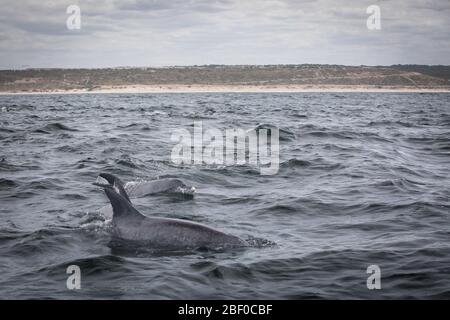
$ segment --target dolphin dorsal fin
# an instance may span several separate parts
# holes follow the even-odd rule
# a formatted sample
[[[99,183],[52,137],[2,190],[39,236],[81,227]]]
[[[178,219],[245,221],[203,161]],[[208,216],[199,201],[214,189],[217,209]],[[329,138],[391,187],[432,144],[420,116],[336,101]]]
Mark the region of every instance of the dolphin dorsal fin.
[[[119,178],[112,174],[106,173],[100,173],[99,176],[100,177],[106,180],[109,184],[111,186],[115,188],[117,192],[125,198],[131,203],[131,201],[126,191],[125,190],[124,184]]]
[[[113,219],[129,216],[130,217],[134,216],[135,217],[142,217],[143,215],[136,210],[129,201],[118,192],[116,190],[116,186],[112,187],[109,186],[104,188],[104,190],[112,206],[113,210]]]
[[[123,184],[120,180],[116,179],[113,186],[117,193],[121,195],[123,197],[129,202],[131,203],[131,201],[125,189]]]

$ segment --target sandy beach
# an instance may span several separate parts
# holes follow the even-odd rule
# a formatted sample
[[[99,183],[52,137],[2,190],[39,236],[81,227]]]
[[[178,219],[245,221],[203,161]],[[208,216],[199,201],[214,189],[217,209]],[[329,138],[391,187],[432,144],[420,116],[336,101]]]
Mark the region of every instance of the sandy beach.
[[[335,85],[235,85],[184,85],[174,84],[172,85],[137,85],[115,86],[102,86],[91,89],[50,90],[48,91],[21,91],[17,92],[9,91],[0,92],[0,95],[35,94],[72,94],[91,93],[95,94],[102,93],[203,93],[221,93],[226,92],[247,93],[270,92],[288,93],[301,92],[375,92],[388,92],[396,93],[408,92],[431,93],[450,92],[450,87],[416,87],[394,86],[366,86],[344,85],[339,86]]]

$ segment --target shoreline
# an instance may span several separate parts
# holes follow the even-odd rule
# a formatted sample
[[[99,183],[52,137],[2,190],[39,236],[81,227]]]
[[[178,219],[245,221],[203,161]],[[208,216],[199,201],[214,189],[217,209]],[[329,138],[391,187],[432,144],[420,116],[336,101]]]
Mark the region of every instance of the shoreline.
[[[318,93],[329,92],[342,93],[349,92],[372,93],[450,93],[450,87],[425,87],[379,86],[335,85],[184,85],[175,84],[171,85],[136,85],[114,86],[105,86],[90,90],[90,89],[49,90],[43,91],[6,91],[0,92],[0,95],[18,95],[61,94],[95,94],[108,93],[112,94],[129,93],[205,93],[303,93]]]

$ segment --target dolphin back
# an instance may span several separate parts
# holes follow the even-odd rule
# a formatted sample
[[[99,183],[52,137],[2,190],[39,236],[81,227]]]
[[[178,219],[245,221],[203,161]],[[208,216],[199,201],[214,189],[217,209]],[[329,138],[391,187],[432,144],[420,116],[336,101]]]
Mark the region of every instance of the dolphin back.
[[[159,179],[147,181],[129,182],[125,184],[125,188],[128,194],[133,197],[142,197],[153,194],[164,193],[193,193],[195,188],[187,186],[184,182],[179,179],[171,178],[165,178],[163,179]]]

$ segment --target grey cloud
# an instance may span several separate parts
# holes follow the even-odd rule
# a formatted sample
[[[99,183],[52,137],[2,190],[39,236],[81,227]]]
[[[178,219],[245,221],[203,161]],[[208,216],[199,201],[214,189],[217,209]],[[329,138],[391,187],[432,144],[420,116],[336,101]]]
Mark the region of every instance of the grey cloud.
[[[124,1],[117,2],[117,8],[124,10],[149,11],[164,10],[178,10],[204,12],[215,12],[229,9],[229,6],[233,4],[233,2],[229,0],[158,0],[130,0]]]
[[[384,64],[409,63],[450,64],[449,32],[450,28],[450,2],[446,0],[412,0],[407,2],[399,0],[382,1],[370,0],[341,1],[337,0],[171,0],[85,0],[41,1],[23,0],[7,3],[1,0],[0,27],[4,36],[0,36],[0,68],[10,68],[22,65],[45,66],[86,66],[93,67],[133,65],[174,65],[220,63],[230,64],[249,63],[319,63],[342,64]],[[66,30],[65,24],[67,6],[78,2],[81,8],[82,18],[82,29],[77,31]],[[375,3],[381,7],[382,31],[369,31],[366,27],[366,7]]]

